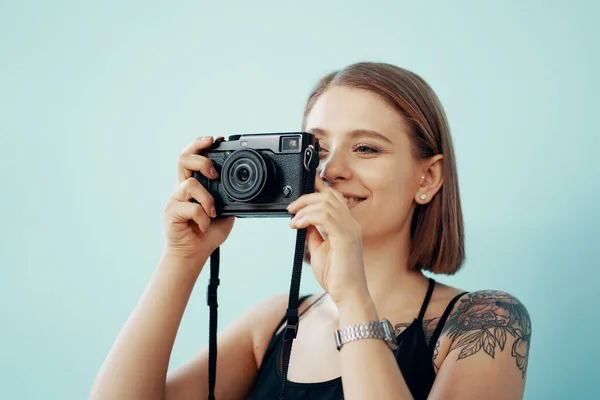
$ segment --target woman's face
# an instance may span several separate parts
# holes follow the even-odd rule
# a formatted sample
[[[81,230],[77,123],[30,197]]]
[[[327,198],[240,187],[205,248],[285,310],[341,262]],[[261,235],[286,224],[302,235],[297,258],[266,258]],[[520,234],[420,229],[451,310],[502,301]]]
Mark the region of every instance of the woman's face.
[[[331,187],[344,194],[351,212],[362,228],[365,240],[391,235],[399,233],[405,224],[410,222],[409,218],[421,182],[422,166],[413,157],[406,124],[401,115],[374,93],[365,90],[343,87],[330,87],[318,98],[305,121],[306,131],[312,133],[320,139],[322,149],[318,173]]]

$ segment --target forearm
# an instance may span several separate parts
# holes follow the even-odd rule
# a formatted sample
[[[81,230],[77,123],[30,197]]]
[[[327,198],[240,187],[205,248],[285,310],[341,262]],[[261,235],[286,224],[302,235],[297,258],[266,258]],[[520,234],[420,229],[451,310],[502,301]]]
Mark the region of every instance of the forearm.
[[[349,400],[362,399],[392,399],[396,400],[413,399],[405,382],[393,353],[384,341],[380,339],[362,339],[345,344],[340,351],[344,397]],[[373,303],[369,296],[362,296],[349,302],[338,304],[340,327],[353,324],[375,321],[380,319]]]
[[[165,254],[158,265],[145,291],[111,349],[97,376],[90,395],[90,399],[141,399],[148,400],[164,398],[166,376],[171,352],[182,317],[201,267],[206,260],[195,261],[189,260],[185,261]]]

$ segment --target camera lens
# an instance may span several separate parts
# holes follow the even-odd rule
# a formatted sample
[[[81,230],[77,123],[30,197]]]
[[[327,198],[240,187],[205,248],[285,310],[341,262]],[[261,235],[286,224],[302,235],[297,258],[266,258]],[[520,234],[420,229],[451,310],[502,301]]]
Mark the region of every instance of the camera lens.
[[[246,166],[241,166],[241,167],[237,169],[236,178],[240,181],[244,182],[247,181],[250,175],[250,171],[248,170]]]
[[[265,188],[269,177],[271,168],[270,161],[260,153],[252,149],[236,150],[231,156],[226,159],[223,165],[222,176],[222,183],[225,190],[232,199],[239,202],[248,202],[253,200],[260,196]]]

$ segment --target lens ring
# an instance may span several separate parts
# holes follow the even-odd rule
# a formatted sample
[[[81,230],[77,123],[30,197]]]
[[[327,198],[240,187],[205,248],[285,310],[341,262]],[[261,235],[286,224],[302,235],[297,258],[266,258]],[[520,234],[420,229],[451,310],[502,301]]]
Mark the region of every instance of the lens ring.
[[[252,160],[246,159],[239,159],[234,161],[228,171],[228,176],[227,174],[228,181],[234,190],[240,193],[245,193],[252,189],[256,182],[257,171],[260,167]]]
[[[224,162],[222,172],[222,183],[225,190],[232,199],[239,202],[248,202],[260,196],[267,183],[268,173],[266,161],[260,153],[252,149],[235,150]],[[246,179],[240,179],[246,176]]]

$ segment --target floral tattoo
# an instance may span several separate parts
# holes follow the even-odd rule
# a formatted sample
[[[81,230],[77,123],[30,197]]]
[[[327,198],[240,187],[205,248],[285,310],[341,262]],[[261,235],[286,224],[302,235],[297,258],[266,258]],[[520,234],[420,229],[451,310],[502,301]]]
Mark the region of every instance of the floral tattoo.
[[[497,348],[504,351],[508,334],[515,338],[510,354],[516,359],[516,364],[524,377],[526,373],[531,334],[531,321],[527,310],[521,302],[506,292],[489,290],[470,293],[464,297],[449,318],[445,331],[454,344],[450,351],[459,350],[458,361],[467,358],[483,350],[487,354],[494,359]]]
[[[438,324],[440,317],[429,319],[423,321],[423,329],[426,339],[426,343],[429,343]],[[395,332],[396,336],[400,335],[403,331],[407,329],[412,323],[400,323],[395,325]]]

